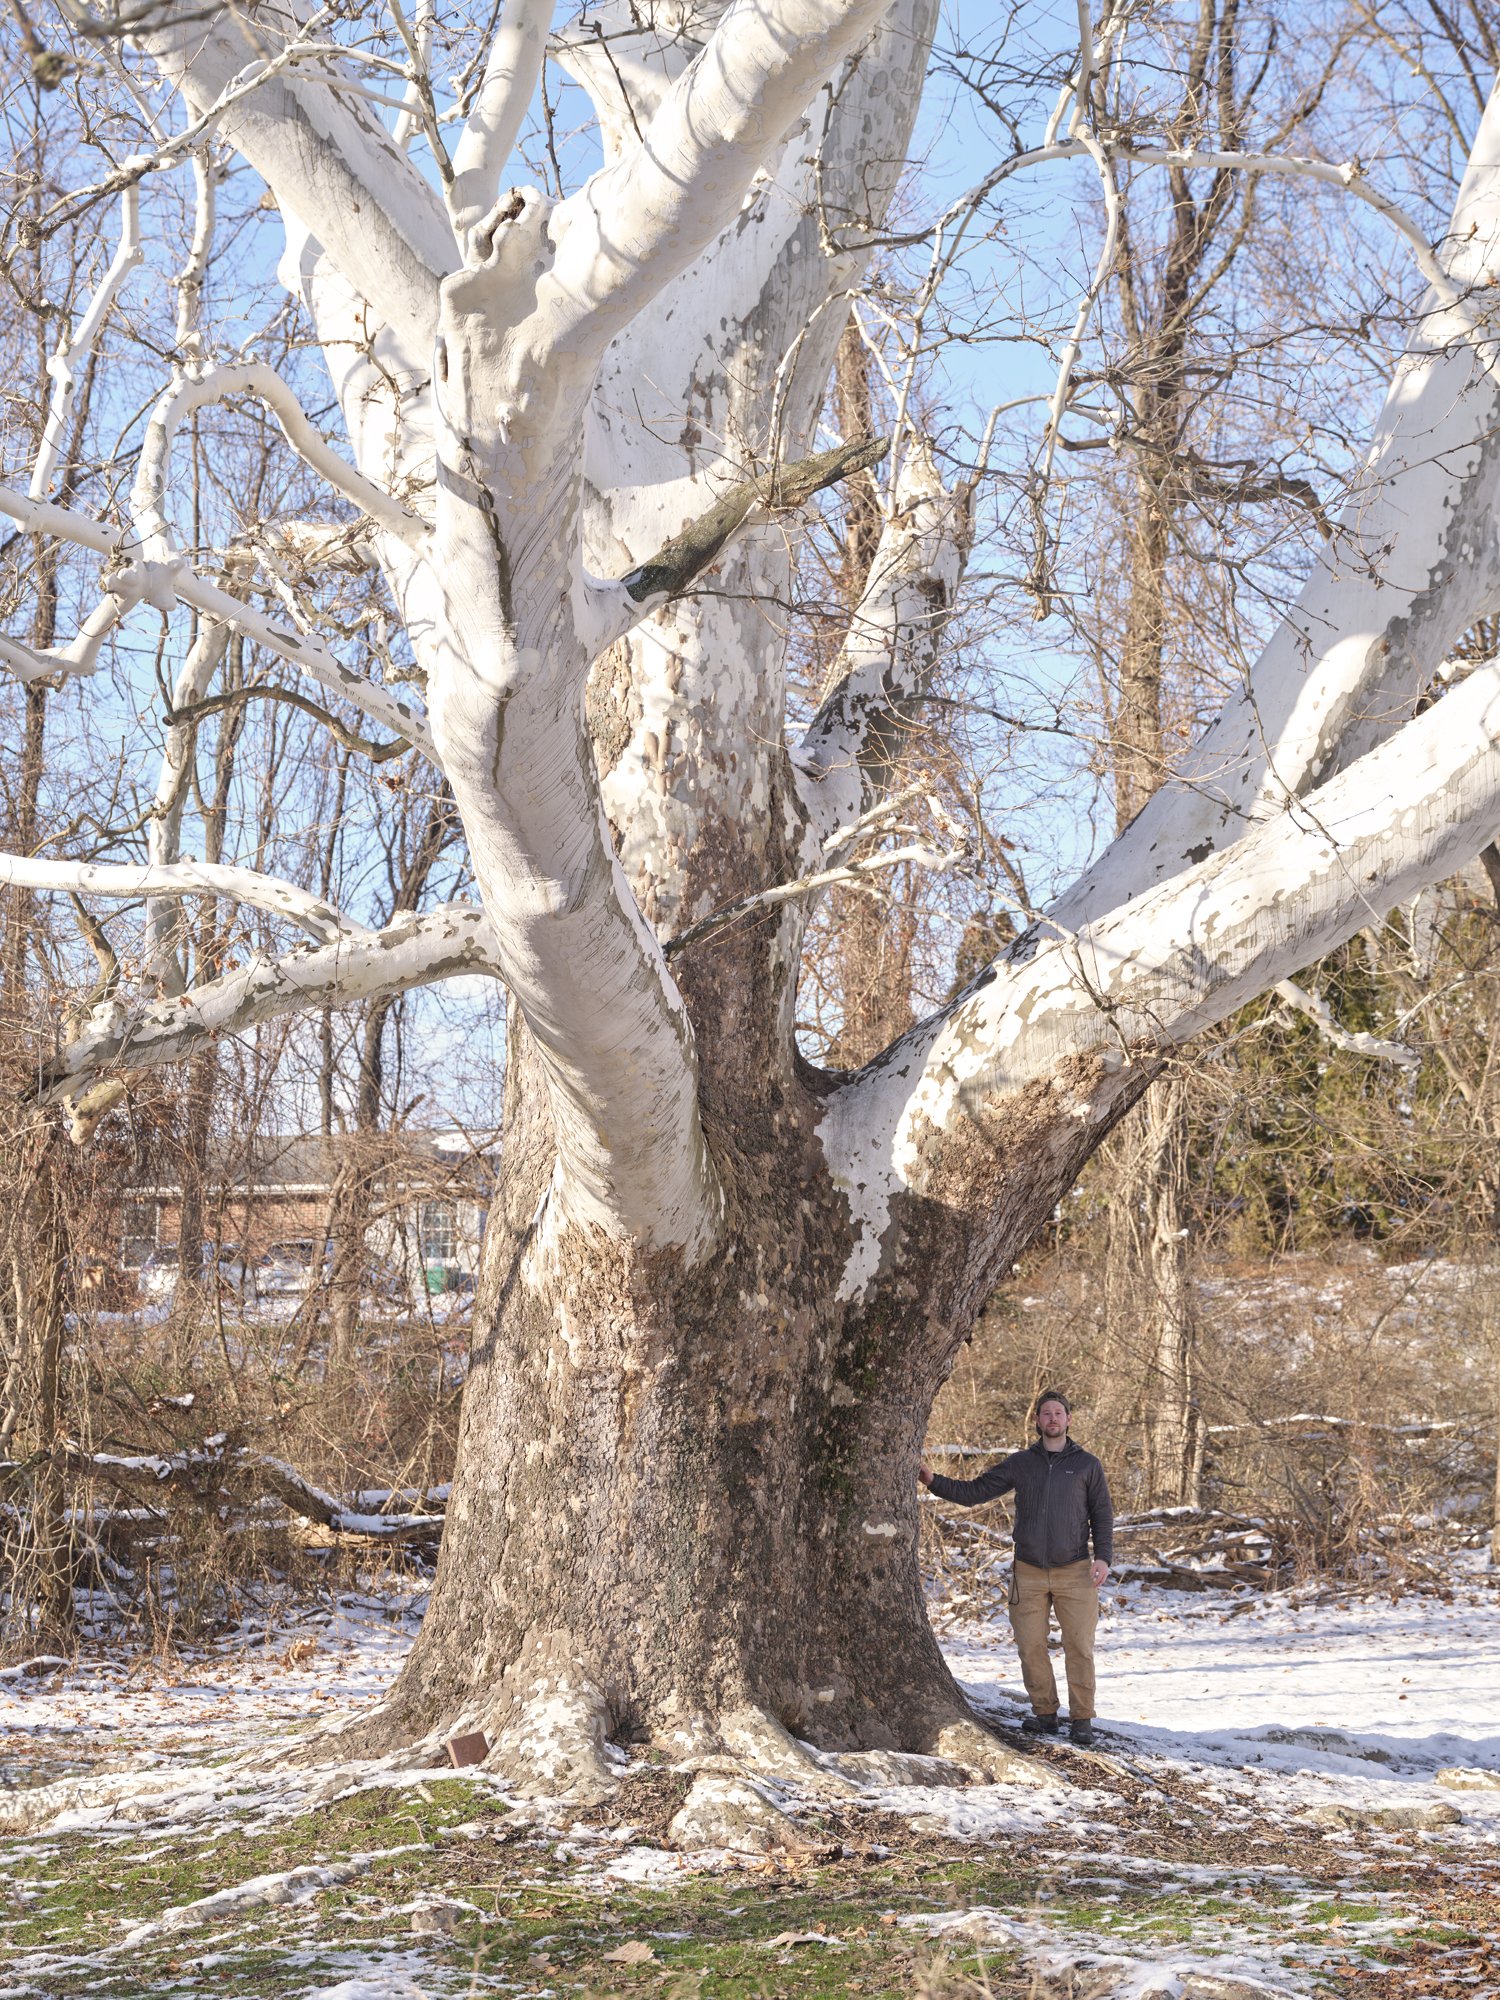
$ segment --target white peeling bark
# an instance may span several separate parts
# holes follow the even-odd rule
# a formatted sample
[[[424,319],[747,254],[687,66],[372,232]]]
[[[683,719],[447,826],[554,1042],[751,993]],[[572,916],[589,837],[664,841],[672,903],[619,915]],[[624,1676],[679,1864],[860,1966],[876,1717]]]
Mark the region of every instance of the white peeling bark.
[[[581,707],[588,660],[570,625],[571,589],[576,561],[576,471],[563,460],[550,483],[528,485],[525,514],[499,513],[470,473],[467,433],[453,429],[443,441],[436,540],[445,593],[428,665],[431,723],[464,824],[475,877],[495,924],[500,965],[543,1061],[558,1157],[555,1197],[559,1220],[699,1256],[712,1238],[719,1219],[719,1193],[700,1130],[692,1028],[654,936],[641,918],[609,843]]]
[[[932,0],[899,0],[750,193],[732,227],[612,343],[602,362],[590,409],[585,520],[586,561],[599,574],[623,574],[737,481],[808,451],[846,314],[904,161],[937,12]],[[659,932],[675,936],[727,903],[810,870],[820,843],[806,834],[783,751],[787,631],[773,610],[790,593],[792,572],[785,532],[777,525],[747,532],[698,589],[637,627],[597,676],[590,699],[603,759],[603,797],[633,889]],[[658,26],[627,41],[616,79],[616,46],[590,52],[581,33],[569,65],[585,76],[602,118],[620,117],[623,87],[643,120],[683,67],[693,43],[662,39]],[[780,1020],[765,1023],[773,1061],[789,1060],[801,912],[779,926]]]
[[[453,152],[454,179],[448,198],[449,213],[459,241],[496,201],[500,191],[500,177],[522,129],[543,64],[552,12],[551,0],[506,0],[469,118]]]
[[[1029,1087],[1051,1086],[1057,1115],[1106,1125],[1132,1070],[1187,1042],[1283,978],[1332,951],[1392,907],[1474,860],[1500,825],[1500,667],[1490,665],[1310,796],[1305,810],[1292,809],[1071,936],[1022,941],[978,978],[950,1009],[920,1025],[833,1097],[821,1129],[833,1172],[845,1189],[861,1235],[842,1279],[842,1296],[863,1297],[881,1269],[883,1243],[900,1193],[952,1200],[961,1163],[991,1151],[1006,1109]]]
[[[288,882],[244,868],[193,861],[137,864],[103,864],[0,853],[0,883],[43,891],[101,896],[113,899],[178,898],[202,893],[288,917],[321,944],[340,937],[369,938],[371,933],[316,896]]]
[[[818,87],[890,10],[893,0],[736,0],[720,20],[701,55],[668,90],[641,138],[558,209],[559,238],[551,278],[538,292],[537,350],[573,371],[586,393],[603,347],[641,313],[728,225],[743,202],[749,178],[781,148]]]
[[[420,543],[427,533],[427,523],[383,488],[334,452],[303,410],[294,390],[266,363],[242,362],[201,369],[178,380],[158,401],[147,426],[131,498],[131,518],[148,560],[165,560],[176,555],[176,544],[163,509],[171,485],[173,448],[179,427],[196,411],[242,394],[263,401],[276,417],[286,439],[308,467],[399,542]]]
[[[1500,97],[1498,90],[1485,109],[1440,257],[1463,303],[1445,310],[1429,292],[1389,390],[1364,470],[1308,582],[1264,649],[1249,679],[1128,828],[1049,914],[1073,930],[1234,839],[1370,749],[1410,715],[1413,703],[1453,643],[1500,601],[1500,548],[1493,526],[1500,499],[1500,339],[1492,329],[1472,338],[1469,327],[1488,318],[1500,281]]]
[[[351,285],[373,305],[378,318],[425,350],[436,326],[436,281],[460,261],[451,226],[438,198],[358,93],[358,86],[335,58],[324,55],[301,65],[288,63],[226,109],[219,118],[219,136],[239,151],[264,178],[282,208],[315,236]],[[135,38],[198,113],[207,110],[231,87],[276,62],[300,41],[314,38],[293,6],[263,0],[245,11],[243,28],[227,9],[205,17],[193,9]]]
[[[114,998],[96,1007],[78,1035],[46,1069],[42,1095],[56,1099],[109,1072],[138,1070],[184,1059],[224,1033],[240,1033],[259,1023],[324,1006],[354,1006],[362,1001],[467,974],[495,972],[494,941],[486,913],[471,905],[451,904],[421,915],[401,917],[383,929],[271,960],[257,957],[247,966],[176,997],[142,1004]]]

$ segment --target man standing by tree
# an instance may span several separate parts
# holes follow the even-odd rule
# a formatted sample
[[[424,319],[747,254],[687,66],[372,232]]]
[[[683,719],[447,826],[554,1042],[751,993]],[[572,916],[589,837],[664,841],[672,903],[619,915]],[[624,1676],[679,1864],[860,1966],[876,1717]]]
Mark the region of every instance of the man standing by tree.
[[[1102,1463],[1068,1437],[1072,1406],[1060,1391],[1046,1390],[1034,1408],[1038,1440],[1026,1450],[1012,1454],[971,1481],[950,1480],[921,1465],[917,1477],[936,1497],[967,1506],[979,1505],[1012,1491],[1016,1496],[1010,1617],[1033,1714],[1023,1720],[1023,1729],[1036,1734],[1056,1734],[1060,1725],[1057,1688],[1048,1650],[1049,1617],[1054,1608],[1062,1635],[1069,1697],[1069,1736],[1076,1745],[1092,1744],[1095,1707],[1094,1639],[1098,1613],[1098,1590],[1107,1576],[1112,1555],[1113,1508]]]

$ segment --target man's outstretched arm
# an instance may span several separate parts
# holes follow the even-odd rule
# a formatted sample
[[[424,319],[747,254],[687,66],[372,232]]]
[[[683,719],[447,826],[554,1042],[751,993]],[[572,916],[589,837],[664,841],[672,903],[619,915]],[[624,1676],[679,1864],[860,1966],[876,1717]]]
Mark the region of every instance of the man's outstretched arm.
[[[1012,1461],[1008,1458],[994,1464],[972,1481],[957,1480],[934,1474],[924,1464],[918,1468],[918,1480],[938,1498],[966,1506],[980,1505],[1013,1490],[1016,1482],[1011,1467]]]

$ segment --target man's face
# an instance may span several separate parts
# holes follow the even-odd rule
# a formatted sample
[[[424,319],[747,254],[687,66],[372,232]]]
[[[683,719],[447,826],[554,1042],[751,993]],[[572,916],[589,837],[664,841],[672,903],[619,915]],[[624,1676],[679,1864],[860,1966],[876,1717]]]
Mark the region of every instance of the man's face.
[[[1059,1442],[1066,1437],[1070,1420],[1068,1411],[1060,1401],[1046,1400],[1040,1406],[1037,1413],[1037,1426],[1044,1440],[1055,1443]]]

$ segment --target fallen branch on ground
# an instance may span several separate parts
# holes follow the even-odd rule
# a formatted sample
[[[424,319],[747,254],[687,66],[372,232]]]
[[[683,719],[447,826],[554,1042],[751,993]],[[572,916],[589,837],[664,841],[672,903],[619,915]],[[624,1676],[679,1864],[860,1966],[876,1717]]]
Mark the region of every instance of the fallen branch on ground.
[[[147,1496],[181,1488],[201,1496],[206,1492],[240,1506],[269,1498],[280,1502],[289,1512],[341,1538],[390,1543],[433,1541],[442,1532],[443,1512],[377,1513],[351,1508],[277,1457],[213,1438],[200,1447],[167,1454],[120,1455],[88,1451],[74,1441],[66,1441],[58,1448],[69,1464],[109,1480],[126,1493]]]

